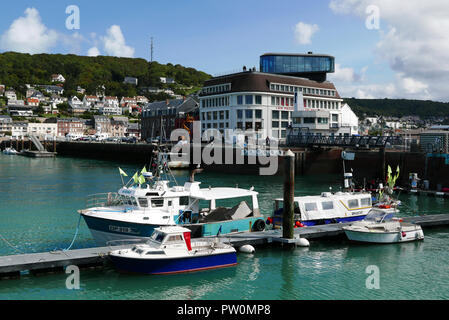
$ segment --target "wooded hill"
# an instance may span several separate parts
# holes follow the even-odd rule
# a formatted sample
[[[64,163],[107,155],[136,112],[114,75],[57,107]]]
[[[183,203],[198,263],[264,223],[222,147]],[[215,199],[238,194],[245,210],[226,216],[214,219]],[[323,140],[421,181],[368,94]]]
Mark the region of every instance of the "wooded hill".
[[[380,116],[402,117],[403,116],[418,116],[422,119],[449,117],[449,103],[438,102],[434,101],[424,100],[389,99],[364,99],[346,98],[345,101],[359,117],[379,115]]]
[[[78,86],[86,89],[87,93],[95,94],[98,86],[102,85],[106,86],[106,95],[117,96],[137,96],[139,87],[165,87],[160,82],[160,77],[166,77],[173,78],[177,85],[169,86],[176,91],[185,90],[180,88],[187,87],[200,88],[210,75],[192,68],[171,64],[163,65],[156,62],[149,62],[144,59],[136,58],[122,58],[106,56],[90,57],[85,56],[53,54],[37,54],[33,55],[13,52],[0,53],[0,83],[13,88],[22,93],[26,92],[25,84],[51,84],[51,74],[61,74],[67,79],[64,85],[65,91],[65,96],[75,95]],[[123,85],[124,77],[136,77],[139,81],[138,88],[132,85]]]

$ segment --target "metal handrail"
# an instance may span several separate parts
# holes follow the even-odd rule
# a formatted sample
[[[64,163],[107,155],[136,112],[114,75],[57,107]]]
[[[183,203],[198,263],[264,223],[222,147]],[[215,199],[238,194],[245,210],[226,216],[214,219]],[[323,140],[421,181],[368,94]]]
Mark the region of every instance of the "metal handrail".
[[[113,204],[117,201],[120,196],[118,193],[114,192],[111,192],[107,193],[101,193],[97,194],[89,195],[86,200],[86,208],[100,207],[105,206],[109,206]]]

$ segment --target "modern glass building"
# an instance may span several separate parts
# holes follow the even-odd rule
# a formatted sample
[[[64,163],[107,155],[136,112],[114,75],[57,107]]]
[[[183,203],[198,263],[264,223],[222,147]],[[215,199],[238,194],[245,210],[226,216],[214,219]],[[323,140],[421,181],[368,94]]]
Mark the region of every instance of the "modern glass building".
[[[260,71],[266,73],[270,73],[294,76],[302,77],[317,81],[326,81],[326,74],[335,72],[335,57],[328,55],[310,53],[306,54],[271,53],[265,53],[260,58]]]

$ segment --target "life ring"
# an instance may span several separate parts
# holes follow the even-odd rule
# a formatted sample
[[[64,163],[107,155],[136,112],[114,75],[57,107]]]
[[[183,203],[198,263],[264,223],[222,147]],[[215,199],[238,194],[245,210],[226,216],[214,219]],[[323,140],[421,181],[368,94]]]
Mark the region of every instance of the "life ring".
[[[264,231],[265,229],[266,224],[264,220],[258,219],[260,220],[256,220],[253,225],[253,231]]]

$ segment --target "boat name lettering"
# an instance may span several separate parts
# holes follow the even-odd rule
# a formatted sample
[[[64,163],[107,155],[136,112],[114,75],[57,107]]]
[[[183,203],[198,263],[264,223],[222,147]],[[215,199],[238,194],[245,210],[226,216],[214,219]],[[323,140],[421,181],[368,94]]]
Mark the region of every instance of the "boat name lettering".
[[[132,234],[140,234],[140,232],[135,229],[127,227],[122,227],[110,225],[109,228],[110,231],[115,232],[125,233]]]

